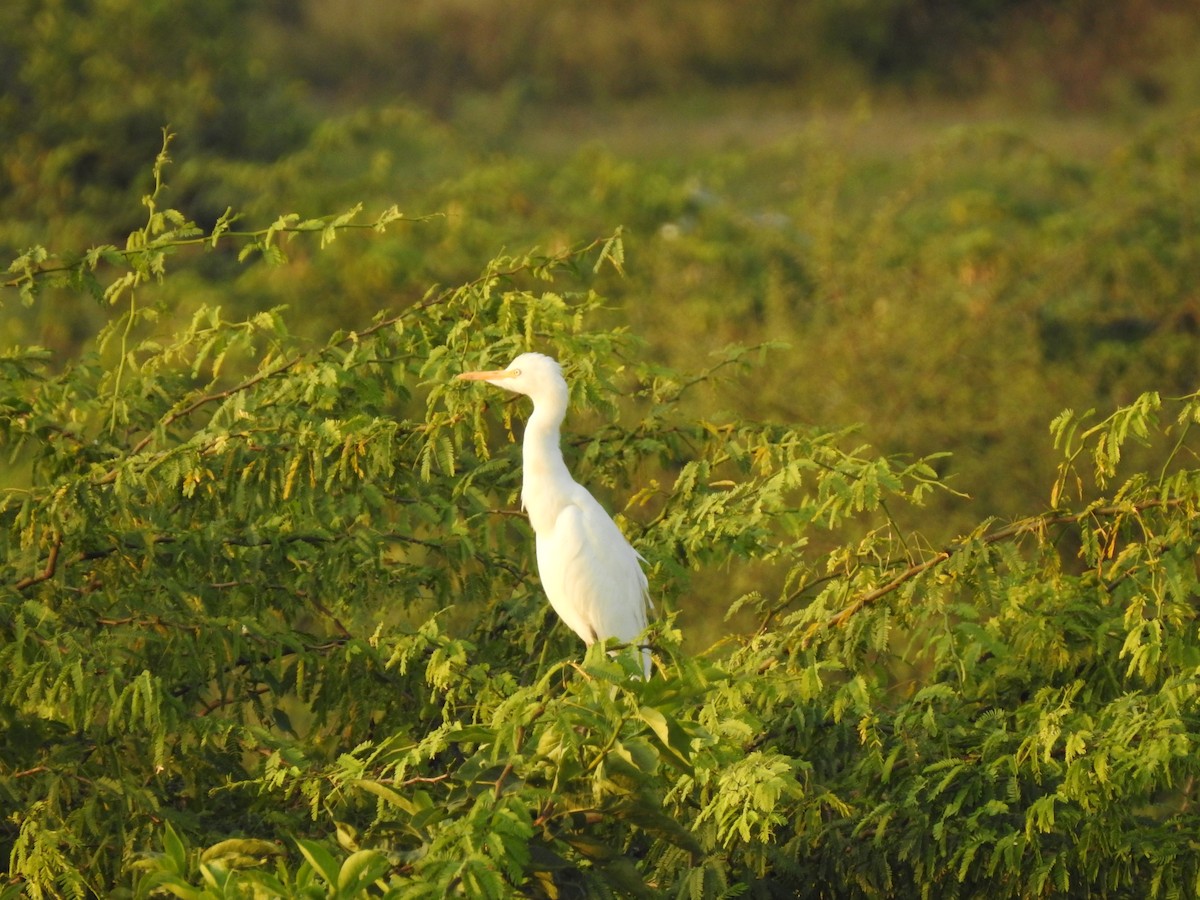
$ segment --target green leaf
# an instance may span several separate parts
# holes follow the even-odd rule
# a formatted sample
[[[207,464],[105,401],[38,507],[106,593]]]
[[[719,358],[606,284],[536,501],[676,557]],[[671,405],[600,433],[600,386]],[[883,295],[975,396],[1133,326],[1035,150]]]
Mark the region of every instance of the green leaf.
[[[359,850],[351,855],[344,861],[338,874],[337,887],[338,895],[346,897],[355,897],[365,892],[368,887],[389,870],[390,864],[386,856],[378,850]]]
[[[692,771],[691,754],[691,740],[676,720],[666,717],[660,710],[650,707],[641,707],[638,711],[638,718],[649,726],[660,747],[666,753],[666,758],[685,772]]]
[[[167,859],[170,863],[170,871],[176,875],[185,876],[188,871],[187,852],[184,844],[170,823],[165,824],[162,837],[164,850]]]
[[[283,854],[284,850],[273,842],[257,839],[227,839],[211,846],[202,852],[200,859],[202,863],[221,861],[232,868],[255,865],[269,858]]]
[[[340,868],[332,854],[321,844],[315,841],[300,838],[296,838],[296,844],[301,853],[317,875],[332,889],[336,889],[339,882]]]

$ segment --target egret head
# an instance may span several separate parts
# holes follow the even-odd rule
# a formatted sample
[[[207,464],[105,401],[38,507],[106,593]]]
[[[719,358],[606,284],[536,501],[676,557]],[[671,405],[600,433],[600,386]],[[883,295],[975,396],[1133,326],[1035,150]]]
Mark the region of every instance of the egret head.
[[[461,380],[484,381],[517,393],[525,394],[533,399],[536,406],[540,400],[547,403],[555,401],[565,405],[567,390],[561,367],[557,361],[541,353],[523,353],[515,358],[506,369],[498,370],[463,372],[456,377]]]

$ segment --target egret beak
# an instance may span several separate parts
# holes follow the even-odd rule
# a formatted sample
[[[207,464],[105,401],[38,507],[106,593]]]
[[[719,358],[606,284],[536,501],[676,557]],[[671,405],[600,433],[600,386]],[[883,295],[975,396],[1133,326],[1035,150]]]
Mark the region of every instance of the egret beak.
[[[490,381],[515,377],[519,373],[514,370],[506,369],[504,370],[478,371],[473,371],[461,373],[456,376],[456,380],[483,381]]]

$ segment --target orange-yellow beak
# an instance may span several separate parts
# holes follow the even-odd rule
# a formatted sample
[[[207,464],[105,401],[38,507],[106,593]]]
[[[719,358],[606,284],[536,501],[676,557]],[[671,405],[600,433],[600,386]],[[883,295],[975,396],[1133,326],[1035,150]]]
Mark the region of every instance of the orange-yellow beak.
[[[505,370],[473,371],[461,373],[456,376],[456,380],[487,381],[510,378],[516,376],[517,372],[506,369]]]

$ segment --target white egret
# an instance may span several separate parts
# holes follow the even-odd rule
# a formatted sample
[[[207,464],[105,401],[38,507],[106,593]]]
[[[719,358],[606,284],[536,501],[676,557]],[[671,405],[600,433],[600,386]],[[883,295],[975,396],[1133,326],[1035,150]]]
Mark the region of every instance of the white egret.
[[[629,643],[646,629],[649,600],[647,579],[641,567],[642,558],[628,542],[616,524],[588,490],[571,478],[560,449],[560,430],[568,405],[568,388],[558,361],[537,352],[518,355],[505,370],[462,372],[457,379],[483,381],[529,397],[534,403],[523,437],[522,503],[535,533],[537,565],[545,593],[556,613],[588,645],[613,637]],[[651,662],[649,650],[643,647],[645,675],[649,678]]]

